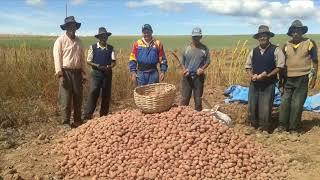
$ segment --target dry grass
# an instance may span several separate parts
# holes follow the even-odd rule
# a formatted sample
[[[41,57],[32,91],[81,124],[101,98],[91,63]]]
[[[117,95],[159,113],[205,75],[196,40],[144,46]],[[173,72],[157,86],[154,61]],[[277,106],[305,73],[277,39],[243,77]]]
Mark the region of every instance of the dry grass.
[[[43,48],[39,49],[33,48],[28,48],[23,44],[17,48],[0,48],[0,100],[0,123],[8,118],[7,111],[4,111],[4,107],[10,112],[20,108],[14,108],[15,104],[12,104],[13,108],[8,108],[8,102],[13,101],[17,103],[16,105],[27,106],[33,100],[37,102],[41,101],[51,107],[55,107],[57,100],[57,91],[58,87],[57,80],[54,76],[54,68],[52,52],[52,48]],[[211,64],[206,71],[207,76],[206,87],[211,87],[219,85],[227,87],[232,84],[247,84],[246,74],[244,70],[244,66],[245,60],[248,54],[249,50],[246,46],[247,41],[242,42],[238,41],[237,46],[233,49],[223,49],[219,51],[211,50]],[[133,93],[133,85],[130,80],[130,75],[128,71],[128,64],[129,50],[122,50],[120,49],[117,54],[117,65],[113,72],[113,77],[112,98],[114,102],[132,97]],[[181,73],[177,63],[172,54],[167,53],[169,68],[165,82],[175,84],[179,90],[180,86]],[[87,95],[88,92],[89,82],[85,86],[84,94]],[[319,82],[316,87],[319,88]],[[90,70],[88,69],[88,75]]]

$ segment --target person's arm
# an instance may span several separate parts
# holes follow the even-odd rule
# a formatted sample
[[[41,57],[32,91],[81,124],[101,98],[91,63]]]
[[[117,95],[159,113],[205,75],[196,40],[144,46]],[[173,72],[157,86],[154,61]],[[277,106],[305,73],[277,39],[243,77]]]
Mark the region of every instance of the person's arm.
[[[79,44],[80,42],[80,48],[81,46],[80,50],[81,64],[82,76],[84,83],[87,79],[86,72],[86,65],[85,54],[84,47],[81,42],[80,40]]]
[[[160,81],[163,81],[164,79],[164,77],[168,67],[167,60],[163,46],[163,44],[159,41],[155,43],[158,43],[158,54],[160,66],[160,73],[161,71],[159,78]]]
[[[92,45],[90,45],[87,53],[87,64],[91,66],[96,67],[97,67],[98,69],[99,65],[95,63],[93,63],[93,50]]]
[[[205,64],[200,68],[204,70],[209,66],[209,65],[211,62],[210,56],[210,52],[208,48],[206,48],[206,58],[205,56],[206,60],[205,58]]]
[[[168,65],[167,60],[163,46],[164,45],[160,42],[158,42],[158,54],[160,66],[160,70],[163,74],[164,73],[167,71]]]
[[[189,75],[189,71],[187,67],[186,66],[186,57],[187,47],[181,55],[181,59],[180,64],[182,68],[182,73],[184,76],[188,76]]]
[[[250,81],[252,80],[256,80],[256,78],[253,78],[254,74],[253,76],[252,69],[252,62],[253,50],[251,50],[248,55],[245,65],[245,67],[248,77]]]
[[[312,40],[310,41],[312,42],[310,46],[309,45],[309,50],[312,61],[312,76],[310,80],[309,86],[311,87],[309,88],[314,88],[316,83],[318,71],[318,63],[319,59],[318,61],[317,49],[318,51],[316,43]]]
[[[132,51],[129,58],[129,70],[131,74],[131,79],[136,85],[137,69],[137,59],[136,59],[138,47],[138,43],[136,41],[133,45]]]
[[[116,65],[116,54],[114,50],[113,49],[111,56],[112,60],[111,64],[111,68],[115,67]]]
[[[206,47],[205,52],[206,56],[205,54],[205,60],[204,65],[197,69],[197,74],[199,75],[203,74],[205,69],[209,66],[210,62],[210,55],[208,47],[207,49]]]
[[[63,76],[62,69],[62,60],[63,62],[62,57],[62,50],[61,41],[59,37],[55,42],[54,45],[53,49],[53,53],[55,69],[55,75],[59,77],[62,77]]]

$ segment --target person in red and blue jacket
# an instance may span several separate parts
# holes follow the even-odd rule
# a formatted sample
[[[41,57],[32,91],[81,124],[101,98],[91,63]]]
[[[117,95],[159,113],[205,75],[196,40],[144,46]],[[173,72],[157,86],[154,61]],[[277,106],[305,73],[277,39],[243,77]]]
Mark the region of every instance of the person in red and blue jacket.
[[[151,25],[147,24],[142,26],[142,31],[143,37],[140,39],[134,42],[132,51],[130,55],[129,63],[129,67],[131,74],[131,78],[134,83],[139,86],[155,83],[157,83],[164,80],[165,73],[168,67],[166,58],[162,43],[158,40],[152,37],[153,31]],[[160,74],[159,74],[157,66],[160,63]]]

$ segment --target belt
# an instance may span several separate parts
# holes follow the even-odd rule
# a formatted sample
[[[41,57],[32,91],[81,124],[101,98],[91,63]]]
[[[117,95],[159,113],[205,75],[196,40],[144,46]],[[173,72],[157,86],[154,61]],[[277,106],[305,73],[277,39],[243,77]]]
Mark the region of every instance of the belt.
[[[63,66],[62,70],[66,71],[75,72],[82,72],[82,69],[70,68],[64,68]]]

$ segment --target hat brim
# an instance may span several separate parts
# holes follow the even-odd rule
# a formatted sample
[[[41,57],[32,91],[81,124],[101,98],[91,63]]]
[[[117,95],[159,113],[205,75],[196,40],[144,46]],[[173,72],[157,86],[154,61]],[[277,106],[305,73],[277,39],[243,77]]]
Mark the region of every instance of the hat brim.
[[[273,37],[276,35],[274,33],[270,32],[259,32],[261,33],[257,33],[253,35],[253,36],[254,39],[258,39],[259,35],[263,34],[267,34],[269,37]]]
[[[113,34],[109,32],[106,33],[103,33],[95,35],[94,37],[98,38],[98,39],[103,35],[111,36]]]
[[[60,26],[62,30],[66,30],[66,27],[68,23],[67,23],[60,25]],[[81,23],[75,22],[73,23],[76,23],[76,30],[77,30],[81,27]],[[70,23],[70,22],[69,21],[69,23]],[[72,22],[71,21],[71,23],[72,23]]]
[[[293,29],[302,29],[302,34],[306,34],[308,31],[308,27],[306,26],[298,27],[290,26],[288,31],[287,34],[288,36],[292,36],[292,33]]]

